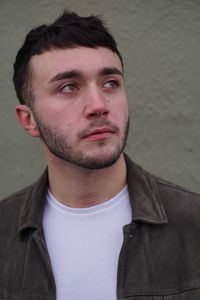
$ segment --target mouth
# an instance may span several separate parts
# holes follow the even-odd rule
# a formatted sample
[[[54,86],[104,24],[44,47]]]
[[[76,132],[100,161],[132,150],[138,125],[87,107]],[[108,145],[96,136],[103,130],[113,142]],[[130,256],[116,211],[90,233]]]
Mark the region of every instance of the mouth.
[[[100,141],[111,138],[114,134],[115,132],[112,128],[106,127],[101,127],[103,128],[98,128],[94,129],[86,134],[83,138],[84,140],[91,141]]]

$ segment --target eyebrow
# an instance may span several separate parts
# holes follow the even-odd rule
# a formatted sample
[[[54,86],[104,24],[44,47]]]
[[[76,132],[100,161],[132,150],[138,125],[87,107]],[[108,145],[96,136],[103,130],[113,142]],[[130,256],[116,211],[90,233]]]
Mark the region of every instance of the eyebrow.
[[[65,71],[57,74],[53,77],[50,79],[49,83],[53,83],[53,82],[62,80],[66,79],[79,78],[83,75],[81,71],[77,70],[71,70],[69,71]],[[102,68],[99,72],[100,76],[113,75],[119,75],[123,77],[123,73],[118,69],[114,67],[104,67],[106,68]]]
[[[57,74],[53,77],[50,79],[49,83],[66,79],[77,78],[81,77],[81,72],[77,70],[73,70],[71,71],[65,71]]]
[[[105,69],[104,67],[101,71],[100,69],[100,75],[104,76],[105,75],[119,75],[123,77],[123,73],[118,69],[114,67],[111,68],[107,67]]]

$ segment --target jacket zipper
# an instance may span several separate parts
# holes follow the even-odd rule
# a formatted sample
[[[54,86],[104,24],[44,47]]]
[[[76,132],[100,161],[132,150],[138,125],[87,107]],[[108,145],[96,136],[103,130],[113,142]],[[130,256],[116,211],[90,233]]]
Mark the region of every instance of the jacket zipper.
[[[56,287],[55,280],[53,274],[49,257],[46,247],[46,246],[43,235],[41,227],[40,229],[36,230],[33,235],[33,239],[34,239],[37,245],[41,255],[44,261],[49,273],[51,279],[53,292],[53,299],[57,300],[56,299]]]
[[[123,283],[123,274],[125,258],[127,248],[129,241],[133,236],[133,231],[135,230],[136,226],[136,224],[128,224],[123,227],[124,240],[122,246],[119,256],[118,264],[117,279],[117,300],[119,300],[121,299],[120,294],[120,285],[122,281]]]

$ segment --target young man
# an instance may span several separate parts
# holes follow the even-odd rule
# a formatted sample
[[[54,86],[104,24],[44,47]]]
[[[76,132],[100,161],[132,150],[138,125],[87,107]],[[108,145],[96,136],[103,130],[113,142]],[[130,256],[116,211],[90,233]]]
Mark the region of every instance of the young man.
[[[125,91],[122,59],[112,36],[99,18],[93,16],[85,18],[66,12],[50,26],[43,25],[31,31],[28,35],[16,58],[14,69],[14,84],[20,104],[16,108],[17,117],[22,127],[33,137],[39,137],[44,147],[48,167],[42,177],[33,185],[7,198],[0,203],[0,242],[0,299],[40,300],[44,299],[71,300],[162,299],[200,299],[200,239],[198,238],[200,229],[200,197],[155,177],[134,164],[123,152],[127,137],[129,120],[127,100]]]

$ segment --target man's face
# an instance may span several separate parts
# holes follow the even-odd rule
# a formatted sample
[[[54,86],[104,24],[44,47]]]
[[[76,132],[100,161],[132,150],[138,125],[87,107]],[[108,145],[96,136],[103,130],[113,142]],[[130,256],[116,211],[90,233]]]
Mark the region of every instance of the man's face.
[[[62,160],[67,161],[84,168],[93,169],[97,169],[110,166],[118,159],[124,148],[128,131],[128,107],[124,84],[122,65],[118,56],[110,50],[102,47],[96,49],[84,47],[79,47],[71,49],[52,50],[31,58],[31,66],[33,71],[32,90],[35,97],[32,107],[33,114],[42,139],[45,145],[46,149]]]

